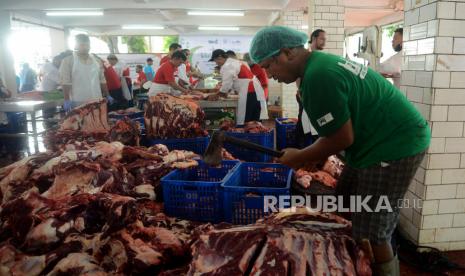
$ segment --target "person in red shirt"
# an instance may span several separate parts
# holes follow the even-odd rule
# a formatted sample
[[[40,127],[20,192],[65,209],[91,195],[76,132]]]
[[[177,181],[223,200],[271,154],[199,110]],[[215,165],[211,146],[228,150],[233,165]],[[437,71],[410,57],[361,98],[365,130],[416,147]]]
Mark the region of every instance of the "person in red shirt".
[[[136,70],[137,77],[135,81],[134,82],[134,91],[133,89],[134,95],[147,92],[147,90],[142,87],[145,82],[147,82],[147,77],[143,70],[143,66],[141,65],[136,65],[135,72]]]
[[[116,72],[111,64],[105,62],[100,58],[98,56],[94,55],[100,61],[103,66],[104,72],[104,76],[107,83],[109,94],[114,101],[114,102],[109,104],[109,110],[111,111],[115,110],[124,109],[128,107],[128,102],[124,96],[123,93],[120,76]]]
[[[265,69],[264,69],[257,64],[254,63],[251,59],[248,53],[246,54],[245,54],[243,58],[247,63],[249,65],[250,69],[260,82],[261,85],[264,91],[265,97],[268,101],[268,93],[269,95],[268,86],[268,77]]]
[[[222,80],[218,95],[225,97],[233,91],[237,92],[239,96],[238,107],[236,110],[236,122],[239,126],[250,121],[256,121],[268,118],[266,102],[263,90],[258,80],[254,76],[248,66],[243,62],[228,56],[225,51],[221,49],[213,50],[210,61],[214,61],[220,68],[220,72]]]
[[[189,90],[180,86],[176,81],[175,77],[175,73],[178,67],[186,61],[186,56],[181,51],[177,51],[172,54],[170,61],[162,64],[156,73],[153,83],[148,93],[149,96],[153,96],[159,93],[169,93],[175,95],[179,95],[182,93],[188,93]]]
[[[172,43],[169,47],[169,53],[161,59],[159,64],[160,66],[165,63],[169,61],[171,58],[174,52],[175,52],[179,50],[183,48],[182,47],[180,44],[176,43]]]

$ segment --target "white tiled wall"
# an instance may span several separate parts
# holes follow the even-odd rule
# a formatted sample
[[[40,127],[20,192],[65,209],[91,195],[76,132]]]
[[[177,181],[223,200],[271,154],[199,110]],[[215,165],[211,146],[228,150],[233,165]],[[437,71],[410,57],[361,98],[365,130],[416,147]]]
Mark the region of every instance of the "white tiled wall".
[[[423,208],[418,209],[421,219],[415,216],[418,212],[402,210],[401,229],[413,240],[423,245],[433,246],[443,250],[452,250],[465,249],[465,0],[404,0],[405,11],[404,60],[402,76],[402,89],[410,100],[418,107],[426,111],[429,106],[429,119],[432,130],[432,140],[425,161],[410,187],[407,197],[414,195],[422,198]],[[423,98],[419,96],[423,90]]]

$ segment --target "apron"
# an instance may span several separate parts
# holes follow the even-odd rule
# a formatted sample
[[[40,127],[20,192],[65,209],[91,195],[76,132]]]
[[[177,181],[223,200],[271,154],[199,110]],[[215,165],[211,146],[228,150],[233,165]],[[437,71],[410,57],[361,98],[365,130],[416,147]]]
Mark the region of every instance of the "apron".
[[[249,85],[250,81],[253,81],[254,89],[257,96],[257,99],[260,103],[261,107],[260,120],[268,119],[267,106],[263,88],[260,83],[255,76],[252,80],[248,79],[240,79],[238,78],[234,80],[233,89],[238,92],[239,97],[238,102],[238,106],[236,112],[236,125],[243,125],[245,120],[246,107],[248,90]]]
[[[77,103],[82,103],[97,99],[101,99],[102,97],[99,74],[100,74],[100,68],[98,63],[91,57],[89,58],[92,60],[92,64],[84,64],[81,62],[76,54],[74,54],[74,61],[72,71],[72,82],[71,101]]]
[[[161,84],[153,82],[150,87],[150,89],[148,93],[148,96],[154,96],[160,93],[165,93],[170,94],[174,96],[178,96],[182,94],[182,92],[174,89],[169,85],[167,84]]]

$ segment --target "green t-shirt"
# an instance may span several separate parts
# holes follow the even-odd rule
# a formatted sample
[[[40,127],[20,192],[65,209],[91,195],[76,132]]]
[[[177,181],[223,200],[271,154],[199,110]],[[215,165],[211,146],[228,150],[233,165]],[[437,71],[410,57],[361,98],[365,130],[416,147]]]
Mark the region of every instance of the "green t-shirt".
[[[399,90],[376,72],[362,65],[335,55],[319,52],[313,52],[308,60],[303,79],[300,86],[303,104],[312,124],[320,136],[329,136],[340,128],[351,118],[354,134],[354,143],[346,150],[345,155],[347,164],[356,168],[362,168],[377,164],[383,161],[395,160],[414,155],[427,149],[430,142],[430,130],[427,122],[417,110]]]

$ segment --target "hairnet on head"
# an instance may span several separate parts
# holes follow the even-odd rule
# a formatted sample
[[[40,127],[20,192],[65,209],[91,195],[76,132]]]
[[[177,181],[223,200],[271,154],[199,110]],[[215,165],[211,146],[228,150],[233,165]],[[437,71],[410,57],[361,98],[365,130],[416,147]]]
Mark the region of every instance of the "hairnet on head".
[[[260,29],[254,37],[251,43],[250,51],[249,51],[251,59],[256,63],[259,63],[268,58],[278,53],[281,49],[286,48],[292,48],[302,46],[307,42],[308,38],[306,34],[291,28],[282,26],[271,26]]]

